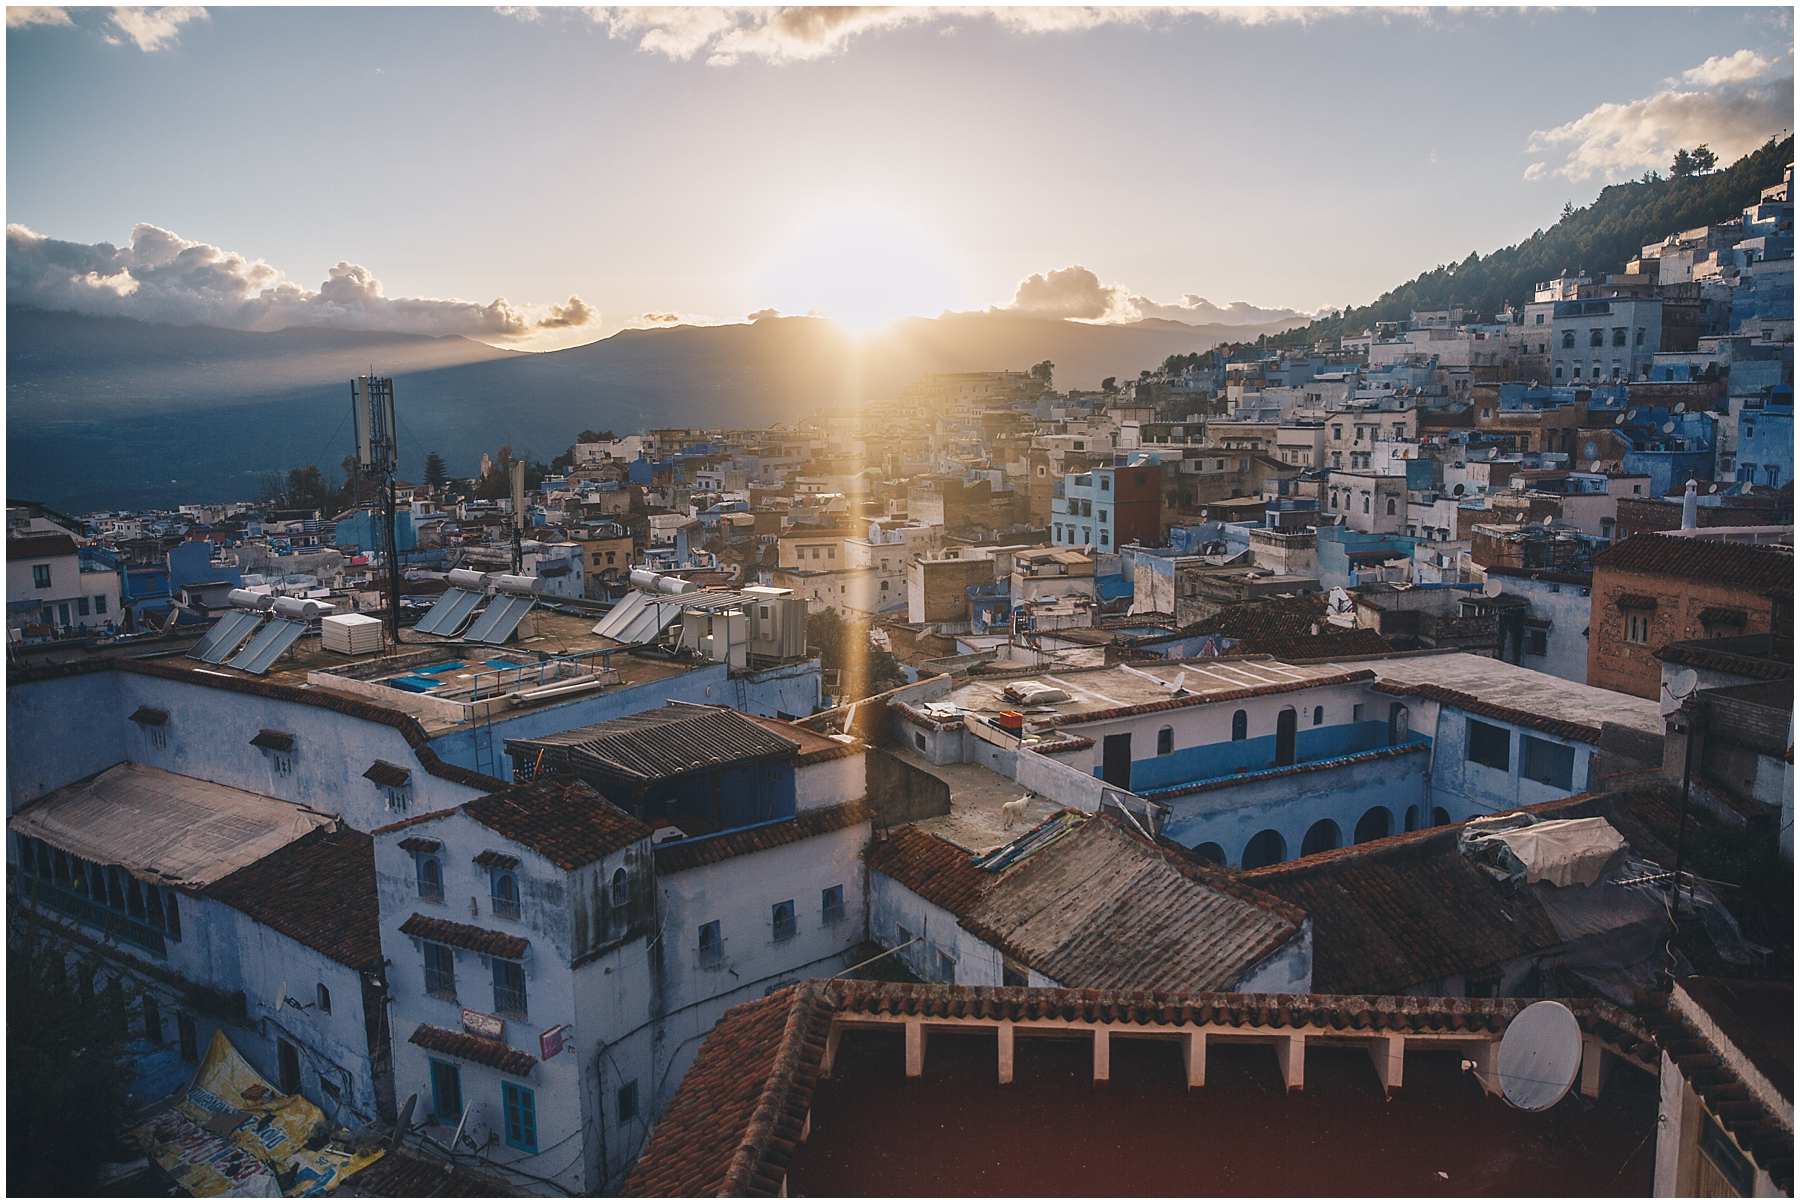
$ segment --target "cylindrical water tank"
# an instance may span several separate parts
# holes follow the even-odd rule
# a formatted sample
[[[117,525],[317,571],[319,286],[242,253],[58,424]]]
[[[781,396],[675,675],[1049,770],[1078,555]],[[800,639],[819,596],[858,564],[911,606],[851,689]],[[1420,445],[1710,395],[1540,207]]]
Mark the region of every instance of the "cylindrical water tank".
[[[285,618],[310,620],[321,614],[323,609],[317,600],[281,597],[274,600],[273,612]]]
[[[660,575],[648,569],[633,569],[629,575],[630,584],[641,591],[671,594],[680,594],[688,592],[696,588],[692,583],[672,576]]]
[[[538,578],[531,576],[508,574],[494,576],[493,583],[497,591],[512,594],[533,594],[537,592]]]
[[[272,596],[242,589],[232,589],[226,597],[232,607],[249,610],[269,610],[273,601]]]
[[[487,578],[486,574],[478,571],[463,569],[456,569],[448,572],[447,581],[450,586],[479,592],[484,589]]]

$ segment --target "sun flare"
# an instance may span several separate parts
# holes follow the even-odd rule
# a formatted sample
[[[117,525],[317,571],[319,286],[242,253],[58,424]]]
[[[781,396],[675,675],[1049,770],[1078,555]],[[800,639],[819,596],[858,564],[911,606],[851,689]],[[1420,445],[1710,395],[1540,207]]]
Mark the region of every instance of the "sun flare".
[[[854,201],[819,206],[789,227],[757,277],[758,296],[768,296],[783,313],[813,313],[832,319],[855,334],[868,334],[904,317],[933,315],[943,309],[945,298],[957,295],[955,274],[941,240],[922,223],[891,208]]]

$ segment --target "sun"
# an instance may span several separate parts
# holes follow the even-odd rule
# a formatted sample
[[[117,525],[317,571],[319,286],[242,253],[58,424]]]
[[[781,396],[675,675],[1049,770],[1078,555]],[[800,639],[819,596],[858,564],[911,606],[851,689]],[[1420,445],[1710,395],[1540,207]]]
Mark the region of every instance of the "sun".
[[[817,313],[860,335],[874,332],[899,318],[940,313],[958,294],[956,278],[943,244],[923,223],[891,207],[851,200],[819,205],[785,229],[753,282],[758,297],[784,313]]]

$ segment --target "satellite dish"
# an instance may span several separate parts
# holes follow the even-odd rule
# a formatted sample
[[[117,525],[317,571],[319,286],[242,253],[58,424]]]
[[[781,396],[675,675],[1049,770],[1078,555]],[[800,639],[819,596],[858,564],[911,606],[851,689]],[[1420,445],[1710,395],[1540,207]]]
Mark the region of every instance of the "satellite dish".
[[[1498,579],[1489,578],[1485,583],[1483,589],[1484,594],[1489,597],[1498,597],[1504,592],[1504,582]]]
[[[1457,497],[1463,496],[1466,486],[1462,483],[1458,483],[1453,488],[1453,495]]]
[[[1602,462],[1596,459],[1591,462],[1589,471],[1595,473],[1603,472],[1603,466]]]
[[[1662,686],[1661,713],[1665,716],[1675,713],[1686,699],[1694,690],[1698,681],[1698,674],[1693,669],[1682,669],[1671,675]]]
[[[460,1119],[447,1147],[453,1154],[457,1150],[458,1144],[462,1140],[473,1102],[466,1104]],[[1577,1059],[1579,1062],[1579,1041],[1577,1041]]]
[[[1579,1023],[1566,1005],[1545,999],[1528,1006],[1512,1020],[1502,1038],[1497,1056],[1497,1076],[1502,1096],[1512,1107],[1531,1112],[1545,1111],[1560,1101],[1574,1084],[1582,1059],[1582,1035]]]
[[[1663,424],[1661,429],[1665,434],[1674,432],[1676,428],[1676,424],[1672,421],[1668,421]]]
[[[1622,426],[1627,418],[1622,414],[1615,417],[1615,426]]]
[[[1709,489],[1708,490],[1709,494],[1715,494],[1719,491],[1719,486],[1716,482],[1709,485]]]
[[[1636,408],[1632,408],[1627,411],[1626,416],[1634,421],[1638,418],[1639,414],[1638,410]]]
[[[1681,414],[1686,412],[1686,407],[1685,403],[1677,403],[1674,407],[1674,413]]]

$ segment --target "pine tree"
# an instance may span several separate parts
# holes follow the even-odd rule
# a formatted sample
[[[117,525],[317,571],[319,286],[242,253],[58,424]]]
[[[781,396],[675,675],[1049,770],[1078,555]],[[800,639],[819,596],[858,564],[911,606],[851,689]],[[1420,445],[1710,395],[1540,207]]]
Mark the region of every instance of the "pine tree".
[[[433,450],[426,458],[424,469],[424,483],[434,491],[441,489],[447,480],[447,468],[440,454]]]

